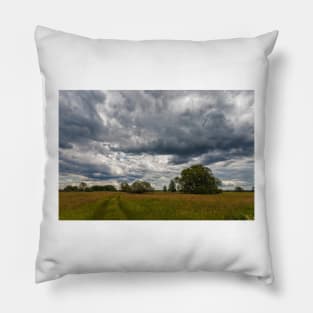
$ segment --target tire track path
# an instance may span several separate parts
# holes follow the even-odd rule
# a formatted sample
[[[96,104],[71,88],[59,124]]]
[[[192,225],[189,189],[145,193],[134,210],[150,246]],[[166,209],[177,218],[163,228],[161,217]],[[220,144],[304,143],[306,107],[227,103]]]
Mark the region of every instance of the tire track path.
[[[101,203],[100,204],[95,211],[92,217],[93,220],[122,220],[127,219],[127,216],[120,206],[120,196],[116,196],[106,200]]]

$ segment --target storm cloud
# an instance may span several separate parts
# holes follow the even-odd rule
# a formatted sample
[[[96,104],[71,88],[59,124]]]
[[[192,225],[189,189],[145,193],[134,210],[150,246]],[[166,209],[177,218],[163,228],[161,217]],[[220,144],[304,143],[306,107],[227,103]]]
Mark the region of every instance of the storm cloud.
[[[183,168],[196,163],[200,163],[210,167],[218,177],[222,179],[225,188],[239,184],[247,188],[253,186],[254,122],[254,91],[248,91],[158,91],[123,91],[61,90],[59,94],[59,157],[60,187],[83,180],[91,184],[102,182],[117,184],[120,180],[132,182],[137,179],[148,179],[156,188],[160,188],[172,178],[178,175]]]

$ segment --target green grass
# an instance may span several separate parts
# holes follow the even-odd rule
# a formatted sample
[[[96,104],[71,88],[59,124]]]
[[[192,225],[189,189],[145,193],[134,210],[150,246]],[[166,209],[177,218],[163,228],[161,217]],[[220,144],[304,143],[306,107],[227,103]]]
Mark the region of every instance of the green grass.
[[[158,192],[142,194],[133,194],[118,192],[59,192],[59,216],[60,220],[254,220],[254,192],[226,192],[214,195],[199,195],[163,192]]]

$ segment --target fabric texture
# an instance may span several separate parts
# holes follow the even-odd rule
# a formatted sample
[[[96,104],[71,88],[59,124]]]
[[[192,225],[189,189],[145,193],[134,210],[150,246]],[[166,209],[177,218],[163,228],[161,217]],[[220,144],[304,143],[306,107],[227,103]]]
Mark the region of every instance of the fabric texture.
[[[53,30],[41,26],[36,29],[35,36],[45,96],[45,119],[47,158],[45,174],[45,190],[39,249],[36,264],[36,283],[56,279],[68,274],[115,271],[225,271],[236,272],[260,278],[269,283],[273,280],[266,216],[264,185],[265,180],[264,165],[264,114],[269,55],[272,51],[278,34],[276,31],[253,38],[245,38],[197,42],[193,41],[155,40],[138,41],[91,39]],[[250,90],[254,92],[254,220],[146,220],[80,220],[59,220],[59,92],[65,90],[211,90],[215,91],[232,90]]]

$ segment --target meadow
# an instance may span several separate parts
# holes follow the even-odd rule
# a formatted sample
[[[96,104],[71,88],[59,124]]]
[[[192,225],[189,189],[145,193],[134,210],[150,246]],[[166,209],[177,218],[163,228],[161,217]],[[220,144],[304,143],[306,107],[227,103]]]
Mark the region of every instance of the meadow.
[[[62,220],[254,220],[254,192],[225,192],[218,194],[209,195],[197,194],[184,194],[176,192],[155,192],[139,194],[134,194],[122,192],[111,192],[102,191],[98,192],[59,192],[59,219]]]

